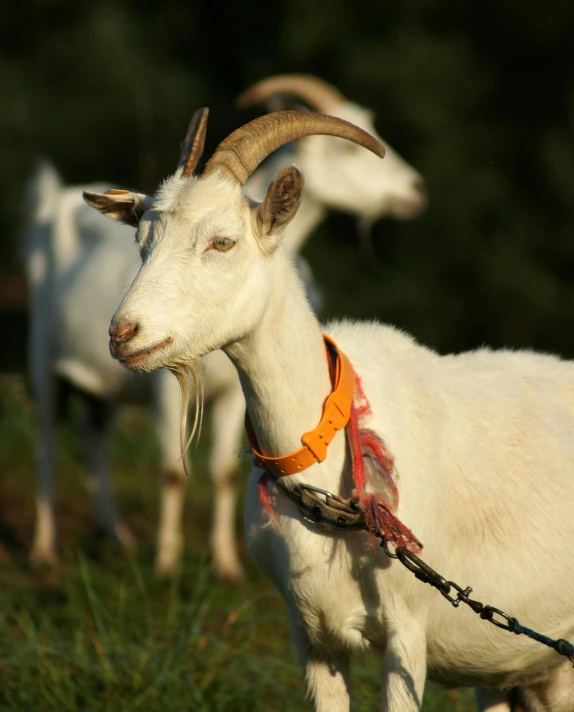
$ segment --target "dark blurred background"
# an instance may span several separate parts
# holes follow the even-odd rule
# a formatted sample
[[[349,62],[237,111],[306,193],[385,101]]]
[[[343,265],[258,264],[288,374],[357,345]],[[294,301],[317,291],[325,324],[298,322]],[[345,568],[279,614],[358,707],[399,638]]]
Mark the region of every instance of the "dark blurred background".
[[[257,114],[234,109],[234,97],[253,82],[277,72],[311,72],[337,85],[347,97],[376,111],[378,132],[426,177],[430,198],[429,210],[414,222],[380,221],[373,232],[376,261],[358,251],[353,218],[332,214],[304,249],[318,280],[325,289],[328,316],[376,317],[410,331],[423,342],[444,352],[488,345],[535,348],[574,357],[574,53],[572,49],[574,2],[565,0],[534,3],[500,0],[466,3],[443,0],[368,2],[361,0],[252,0],[248,3],[195,2],[188,0],[113,0],[87,3],[68,0],[4,3],[0,12],[0,79],[2,106],[0,113],[0,332],[4,334],[0,370],[24,370],[26,307],[20,259],[23,187],[38,155],[49,156],[69,184],[103,180],[149,192],[175,168],[180,144],[192,111],[207,104],[211,109],[207,151],[236,127]]]

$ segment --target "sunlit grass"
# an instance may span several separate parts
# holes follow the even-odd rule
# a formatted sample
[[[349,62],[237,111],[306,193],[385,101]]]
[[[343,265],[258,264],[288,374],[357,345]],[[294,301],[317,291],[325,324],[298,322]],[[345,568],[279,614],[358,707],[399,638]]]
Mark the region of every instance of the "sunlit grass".
[[[112,446],[112,469],[120,509],[141,543],[138,558],[130,562],[107,545],[95,546],[79,450],[71,427],[61,428],[62,451],[56,491],[60,540],[60,566],[56,572],[42,577],[28,570],[27,553],[32,531],[34,486],[33,471],[33,430],[30,405],[20,380],[0,380],[0,710],[15,711],[79,710],[85,712],[137,710],[154,711],[283,710],[287,712],[310,709],[290,639],[284,605],[278,594],[248,561],[242,542],[240,548],[249,573],[246,588],[233,588],[216,582],[212,577],[205,543],[210,517],[209,484],[203,474],[206,435],[194,459],[194,472],[187,502],[185,528],[187,552],[181,574],[170,584],[160,584],[153,579],[153,538],[157,512],[156,452],[149,419],[136,413],[123,418]],[[353,710],[378,710],[380,691],[379,664],[368,657],[353,668]],[[471,712],[475,709],[470,691],[448,691],[428,685],[424,703],[424,712]]]
[[[129,565],[118,576],[78,557],[60,592],[63,599],[43,606],[39,595],[20,601],[1,598],[3,611],[0,621],[0,637],[11,644],[1,647],[0,670],[0,709],[20,710],[60,709],[129,710],[260,710],[273,709],[273,700],[300,695],[299,671],[291,655],[280,657],[274,639],[262,634],[284,625],[281,612],[271,613],[265,606],[257,613],[257,597],[236,595],[222,598],[221,590],[214,594],[209,569],[204,564],[189,572],[194,578],[183,594],[178,581],[167,587],[154,587],[137,564]],[[298,709],[287,705],[283,709]]]

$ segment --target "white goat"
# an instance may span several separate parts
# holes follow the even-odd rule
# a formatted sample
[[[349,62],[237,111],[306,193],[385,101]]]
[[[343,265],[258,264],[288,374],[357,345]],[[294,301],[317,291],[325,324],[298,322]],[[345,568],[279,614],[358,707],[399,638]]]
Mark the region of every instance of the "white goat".
[[[44,165],[32,182],[32,225],[28,260],[31,297],[30,364],[34,394],[38,405],[38,515],[32,558],[38,565],[55,561],[55,527],[52,498],[55,457],[55,426],[60,386],[70,384],[87,398],[86,455],[98,523],[129,550],[135,541],[118,517],[110,486],[107,462],[107,442],[113,413],[122,402],[154,401],[161,455],[161,500],[157,547],[156,570],[159,575],[171,575],[178,563],[182,548],[181,517],[186,480],[180,459],[179,428],[181,401],[178,386],[166,373],[156,374],[153,384],[148,378],[133,379],[109,357],[106,334],[110,317],[134,275],[138,253],[125,228],[112,229],[109,222],[91,211],[81,200],[81,188],[64,188],[54,169]],[[414,216],[423,206],[422,177],[396,154],[391,162],[380,163],[366,152],[350,153],[340,147],[338,139],[315,136],[297,144],[297,157],[315,179],[316,189],[305,195],[300,212],[306,218],[295,227],[287,249],[294,255],[331,205],[349,209],[361,217]],[[244,403],[236,371],[220,352],[206,359],[206,392],[213,396],[212,443],[209,471],[214,484],[214,508],[211,544],[215,571],[220,578],[237,581],[243,577],[234,534],[236,490],[237,450],[243,425]],[[253,101],[287,90],[319,108],[327,106],[373,128],[367,111],[345,102],[337,90],[318,79],[306,77],[270,78],[249,90]],[[265,189],[272,178],[266,165],[252,177],[254,193]],[[337,201],[327,200],[333,172],[348,175],[347,183],[337,186]],[[299,260],[299,269],[307,276],[306,285],[312,298],[316,295],[306,262]]]
[[[302,203],[286,234],[285,247],[293,253],[300,250],[309,235],[325,218],[330,208],[351,213],[360,219],[361,235],[367,238],[369,225],[381,217],[408,219],[418,216],[427,203],[423,177],[387,144],[385,161],[381,163],[376,157],[351,143],[327,136],[310,136],[293,144],[291,151],[285,150],[277,153],[251,176],[245,187],[246,193],[257,200],[263,200],[269,185],[280,168],[291,163],[298,165],[306,177]],[[295,98],[318,112],[345,119],[379,139],[375,129],[373,112],[347,100],[334,86],[312,75],[287,74],[270,77],[253,85],[238,97],[237,104],[241,108],[264,103],[273,109],[284,108],[288,98]]]
[[[362,423],[383,439],[397,466],[398,516],[424,542],[424,560],[449,578],[473,585],[477,598],[502,608],[539,631],[556,638],[574,636],[574,606],[570,582],[574,553],[571,541],[574,517],[574,364],[544,354],[484,350],[443,358],[394,328],[374,323],[340,322],[325,329],[351,361],[372,408]],[[281,247],[284,228],[295,217],[303,193],[303,175],[292,165],[278,173],[261,205],[246,199],[241,186],[263,158],[280,145],[310,133],[333,133],[383,154],[379,143],[358,129],[335,118],[299,112],[281,112],[260,118],[236,131],[220,145],[200,176],[191,175],[202,151],[206,117],[204,109],[193,120],[188,159],[151,199],[134,193],[86,194],[88,203],[121,220],[137,220],[142,266],[113,318],[110,329],[112,354],[136,373],[193,364],[214,349],[223,349],[238,370],[254,432],[262,452],[277,457],[302,446],[302,434],[315,428],[332,387],[321,328],[307,303],[292,263]],[[481,685],[500,691],[517,684],[523,687],[534,711],[569,712],[574,708],[574,671],[569,663],[544,646],[489,626],[469,609],[453,610],[436,591],[421,583],[399,563],[373,547],[365,532],[326,533],[306,520],[285,492],[305,482],[346,497],[351,493],[352,475],[344,430],[338,430],[330,443],[326,459],[272,486],[276,524],[272,526],[257,487],[263,471],[256,466],[250,478],[246,507],[246,526],[250,553],[284,597],[316,711],[341,712],[349,709],[349,658],[354,652],[372,647],[382,658],[383,709],[389,712],[419,711],[426,677],[455,685]],[[367,489],[379,490],[383,480],[371,478]],[[496,692],[485,705],[495,705]]]
[[[155,571],[160,575],[172,574],[179,560],[182,546],[181,521],[185,480],[179,433],[181,397],[178,385],[167,371],[135,378],[110,358],[107,335],[110,317],[137,270],[138,250],[125,226],[115,226],[83,203],[81,188],[64,188],[54,168],[43,163],[32,182],[32,227],[29,232],[27,262],[31,301],[29,356],[32,388],[37,407],[38,436],[37,453],[38,496],[36,529],[31,558],[38,565],[54,564],[56,556],[52,490],[55,464],[55,424],[67,391],[71,386],[86,402],[85,456],[98,524],[129,551],[135,547],[133,537],[118,517],[111,489],[108,470],[107,445],[113,414],[124,403],[153,402],[161,457],[161,499]],[[236,451],[243,423],[244,401],[234,368],[221,351],[206,357],[208,395],[213,396],[213,446],[208,466],[215,488],[212,542],[215,570],[222,579],[239,580],[242,575],[234,534],[235,495],[233,479],[238,463]]]

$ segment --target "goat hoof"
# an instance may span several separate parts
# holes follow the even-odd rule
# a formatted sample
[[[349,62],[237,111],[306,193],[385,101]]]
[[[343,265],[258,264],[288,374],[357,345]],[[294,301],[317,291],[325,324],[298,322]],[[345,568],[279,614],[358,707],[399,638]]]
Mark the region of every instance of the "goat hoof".
[[[182,553],[182,541],[180,537],[175,539],[164,540],[158,545],[154,567],[155,577],[160,580],[168,580],[172,578],[179,572],[180,568]]]
[[[174,578],[180,570],[181,556],[181,546],[179,545],[173,548],[169,547],[163,549],[159,549],[156,557],[154,569],[156,579],[161,580],[168,580]]]
[[[242,567],[226,565],[215,563],[214,566],[214,573],[216,578],[221,582],[237,586],[241,586],[245,583],[245,579]]]
[[[54,552],[41,549],[33,549],[30,556],[30,561],[32,568],[38,571],[46,571],[56,569],[58,565],[58,558]]]
[[[115,529],[113,533],[113,537],[128,557],[134,557],[137,552],[137,541],[130,531],[124,524],[120,524]]]
[[[161,560],[157,560],[154,569],[155,578],[160,581],[166,581],[171,579],[175,577],[179,570],[179,562],[175,561],[171,562],[162,562]]]

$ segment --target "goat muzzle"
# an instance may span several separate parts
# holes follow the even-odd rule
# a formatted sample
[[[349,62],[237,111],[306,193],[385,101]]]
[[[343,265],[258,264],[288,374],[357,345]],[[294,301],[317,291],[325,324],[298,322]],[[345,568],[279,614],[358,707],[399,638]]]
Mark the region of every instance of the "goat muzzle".
[[[109,346],[112,357],[122,360],[129,355],[129,343],[139,331],[139,324],[136,322],[129,322],[110,326],[109,333],[110,339]]]
[[[412,185],[413,197],[413,204],[412,217],[415,217],[421,213],[426,207],[428,203],[428,194],[424,178],[420,177],[414,180]]]

